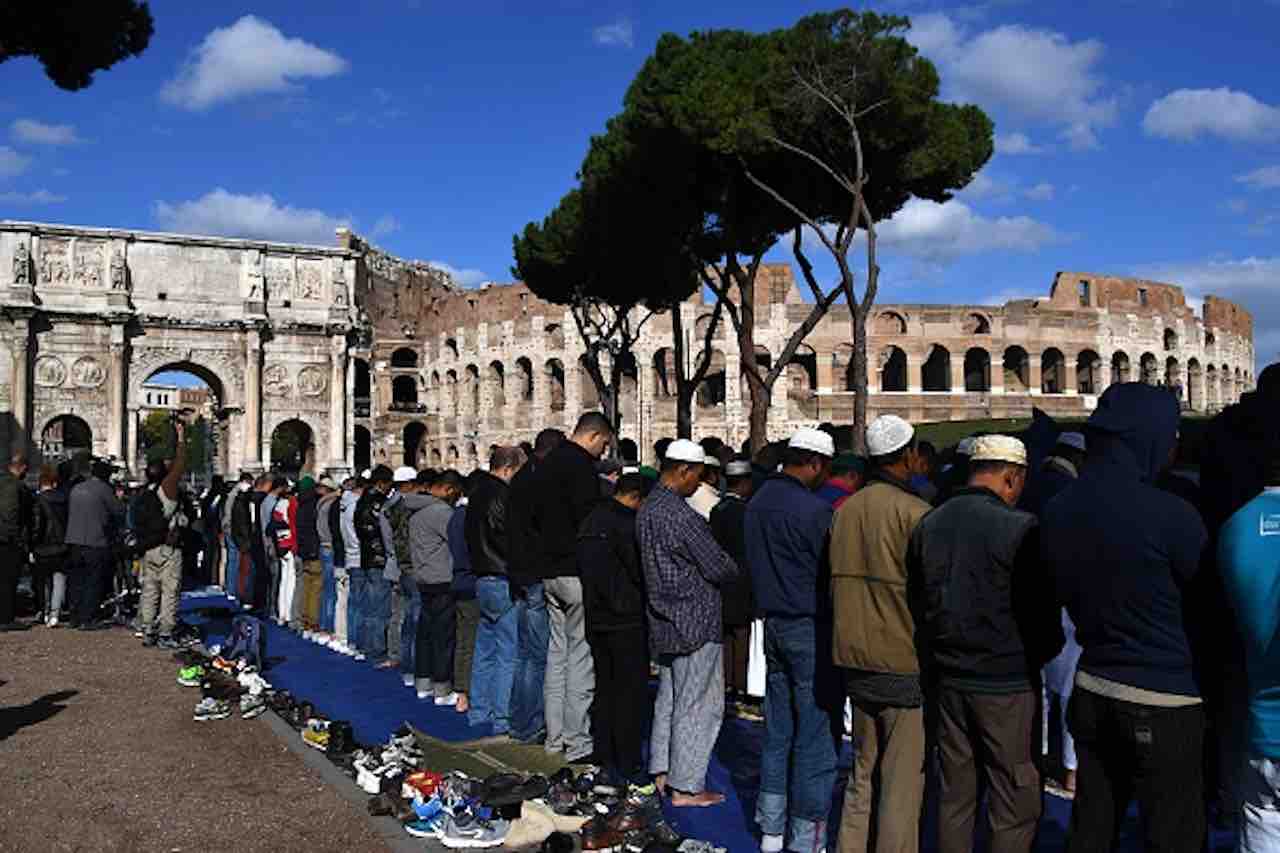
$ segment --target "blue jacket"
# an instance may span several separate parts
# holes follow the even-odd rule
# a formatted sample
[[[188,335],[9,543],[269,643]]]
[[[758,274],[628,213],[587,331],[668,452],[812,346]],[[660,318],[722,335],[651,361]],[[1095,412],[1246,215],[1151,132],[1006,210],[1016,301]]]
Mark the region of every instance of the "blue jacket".
[[[465,523],[467,508],[465,503],[455,507],[449,521],[447,531],[449,547],[453,562],[453,572],[452,591],[458,599],[474,599],[476,592],[476,576],[473,571],[465,535]]]
[[[1050,502],[1042,518],[1042,557],[1052,576],[1059,597],[1077,628],[1077,639],[1083,650],[1078,669],[1100,678],[1149,691],[1186,696],[1199,696],[1184,616],[1184,593],[1199,567],[1208,536],[1197,511],[1184,500],[1153,486],[1175,443],[1179,417],[1177,399],[1166,390],[1137,383],[1113,385],[1103,395],[1086,428],[1090,453],[1080,477]]]
[[[829,569],[828,539],[833,515],[832,506],[790,475],[779,473],[770,477],[747,505],[745,517],[745,548],[757,609],[767,616],[815,616],[820,612],[819,595],[825,598]]]

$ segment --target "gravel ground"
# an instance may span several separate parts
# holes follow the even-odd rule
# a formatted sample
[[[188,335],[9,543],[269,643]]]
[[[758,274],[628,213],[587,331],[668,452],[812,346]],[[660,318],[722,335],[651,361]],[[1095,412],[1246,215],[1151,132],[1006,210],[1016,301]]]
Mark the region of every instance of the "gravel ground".
[[[177,664],[169,652],[142,648],[129,632],[118,629],[90,633],[39,627],[26,632],[0,633],[0,851],[309,851],[387,851],[365,814],[333,791],[274,735],[263,720],[245,721],[234,715],[227,720],[197,723],[190,717],[200,691],[176,685]]]

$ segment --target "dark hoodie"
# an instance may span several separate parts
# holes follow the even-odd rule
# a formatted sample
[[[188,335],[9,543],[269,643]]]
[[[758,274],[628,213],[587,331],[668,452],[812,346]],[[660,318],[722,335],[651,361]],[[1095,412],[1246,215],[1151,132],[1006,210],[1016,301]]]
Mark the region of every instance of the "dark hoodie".
[[[1103,679],[1157,693],[1199,696],[1184,619],[1184,592],[1197,570],[1207,542],[1206,530],[1196,510],[1182,499],[1153,486],[1176,441],[1179,418],[1177,399],[1166,390],[1136,383],[1113,385],[1103,394],[1086,430],[1090,454],[1080,477],[1048,504],[1041,521],[1043,559],[1055,584],[1057,595],[1077,627],[1077,638],[1083,650],[1078,670]]]
[[[1280,365],[1265,369],[1259,379],[1259,390],[1244,394],[1239,403],[1230,406],[1213,419],[1208,427],[1202,446],[1200,494],[1206,523],[1213,533],[1238,510],[1260,493],[1266,485],[1266,464],[1270,448],[1280,437]]]

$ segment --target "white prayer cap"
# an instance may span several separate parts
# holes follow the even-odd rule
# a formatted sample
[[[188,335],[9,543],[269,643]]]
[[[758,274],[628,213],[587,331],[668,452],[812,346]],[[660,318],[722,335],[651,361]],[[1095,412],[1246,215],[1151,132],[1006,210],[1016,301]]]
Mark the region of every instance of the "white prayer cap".
[[[961,455],[967,456],[971,456],[973,452],[976,438],[971,436],[962,439],[957,443],[956,452]]]
[[[368,480],[371,478],[372,470],[367,468],[362,471],[360,475],[361,479]]]
[[[1083,452],[1087,452],[1086,438],[1081,432],[1064,432],[1058,436],[1058,444],[1064,445]]]
[[[393,479],[395,483],[413,482],[418,474],[414,468],[407,466],[400,466],[394,472]]]
[[[1002,462],[1027,467],[1027,454],[1025,446],[1021,440],[1006,435],[986,435],[975,439],[970,462]]]
[[[721,463],[718,457],[708,454],[704,455],[704,463],[710,467],[721,468]]]
[[[725,468],[725,473],[727,477],[740,477],[749,476],[753,473],[751,462],[744,460],[736,460],[730,462]]]
[[[895,415],[880,415],[867,428],[866,439],[868,454],[873,457],[882,457],[893,453],[908,445],[914,436],[914,427],[904,419]]]
[[[706,454],[700,445],[688,439],[679,439],[668,445],[664,460],[684,462],[691,464],[705,464]]]
[[[787,444],[790,448],[808,451],[820,454],[829,458],[834,458],[835,454],[834,440],[830,434],[813,428],[801,428],[794,433]]]

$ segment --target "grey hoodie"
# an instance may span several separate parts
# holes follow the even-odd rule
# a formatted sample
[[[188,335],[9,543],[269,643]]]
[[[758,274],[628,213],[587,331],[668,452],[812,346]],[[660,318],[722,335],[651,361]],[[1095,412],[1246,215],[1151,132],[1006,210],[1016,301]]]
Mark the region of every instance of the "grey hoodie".
[[[409,535],[413,566],[413,580],[420,584],[448,584],[452,583],[453,569],[452,558],[448,545],[448,525],[454,509],[448,504],[429,494],[406,494],[402,496],[406,507],[412,514],[409,520]]]

